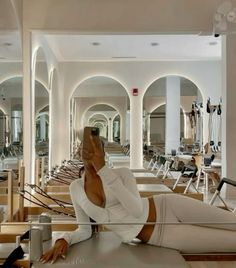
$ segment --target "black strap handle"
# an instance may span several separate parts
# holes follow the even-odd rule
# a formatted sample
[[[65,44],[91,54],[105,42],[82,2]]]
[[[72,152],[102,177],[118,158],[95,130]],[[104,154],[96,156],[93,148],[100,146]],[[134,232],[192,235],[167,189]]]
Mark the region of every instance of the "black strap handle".
[[[22,248],[23,247],[19,246],[13,250],[9,255],[5,261],[1,266],[0,264],[0,268],[14,268],[17,267],[12,264],[17,260],[23,258],[25,253]],[[30,231],[29,230],[24,233],[24,234],[20,236],[20,241],[24,240],[25,239],[29,239],[30,233]]]

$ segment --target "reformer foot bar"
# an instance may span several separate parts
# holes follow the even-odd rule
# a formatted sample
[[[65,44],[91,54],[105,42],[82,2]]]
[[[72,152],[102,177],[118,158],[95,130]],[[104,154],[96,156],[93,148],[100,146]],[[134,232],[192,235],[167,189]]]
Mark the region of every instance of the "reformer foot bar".
[[[234,187],[236,187],[236,181],[235,181],[231,179],[226,178],[222,178],[222,179],[219,184],[209,203],[210,205],[214,205],[213,204],[215,201],[217,197],[221,200],[227,210],[230,210],[234,212],[236,211],[236,207],[234,210],[230,209],[226,203],[222,198],[220,195],[221,190],[224,184],[228,184]]]
[[[184,191],[184,194],[186,194],[190,188],[190,185],[191,187],[192,185],[198,194],[198,191],[196,187],[194,186],[193,182],[193,178],[195,177],[198,170],[197,167],[188,165],[185,165],[182,170],[173,187],[173,191],[175,189],[178,184],[181,180],[184,174],[185,174],[190,177],[186,178],[188,179],[188,182]]]

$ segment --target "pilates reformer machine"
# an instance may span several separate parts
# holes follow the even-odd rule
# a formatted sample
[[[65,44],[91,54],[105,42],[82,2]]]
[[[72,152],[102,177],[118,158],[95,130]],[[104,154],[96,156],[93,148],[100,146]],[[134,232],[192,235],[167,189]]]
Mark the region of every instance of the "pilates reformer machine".
[[[109,167],[120,166],[129,166],[130,162],[130,148],[129,144],[122,146],[118,144],[114,143],[112,143],[105,146],[105,157]]]
[[[223,184],[227,185],[231,185],[232,187],[236,187],[236,181],[235,181],[231,179],[226,178],[222,178],[217,187],[215,192],[212,197],[209,203],[211,205],[213,205],[218,197],[219,200],[220,198],[220,200],[224,206],[225,209],[231,211],[235,213],[236,211],[236,207],[234,208],[230,208],[224,200],[221,195],[221,191],[223,186],[225,185]]]
[[[216,153],[221,151],[221,135],[222,115],[222,100],[221,98],[218,105],[212,105],[209,97],[207,101],[207,106],[206,110],[209,115],[208,126],[208,133],[209,131],[208,139],[208,143],[210,147],[211,151],[211,152]]]
[[[0,243],[4,243],[4,244],[0,246],[1,250],[0,251],[0,259],[7,256],[11,248],[9,245],[9,251],[5,243],[20,244],[17,240],[25,231],[29,229],[29,225],[37,223],[39,216],[46,211],[50,211],[50,216],[55,217],[59,214],[59,218],[55,218],[52,226],[52,230],[74,230],[76,227],[74,212],[71,202],[64,201],[54,197],[49,196],[41,187],[42,180],[37,181],[39,185],[24,184],[24,167],[20,166],[17,174],[17,178],[13,177],[12,169],[1,175],[5,177],[0,183],[0,193],[1,215],[1,222]],[[19,267],[29,267],[29,257],[27,256],[18,263]],[[60,215],[66,215],[63,219],[64,223],[68,221],[68,224],[62,224],[57,222],[63,217]],[[3,266],[5,268],[12,266]]]
[[[151,183],[151,181],[157,183],[163,184],[169,187],[173,192],[177,193],[181,193],[185,195],[191,196],[200,200],[203,200],[203,195],[198,189],[198,183],[197,178],[198,168],[192,156],[188,155],[180,155],[170,156],[160,155],[151,159],[147,167],[149,169],[144,173],[143,178],[136,178],[147,183]],[[180,160],[182,162],[181,166],[177,165]]]
[[[74,220],[71,206],[68,194],[68,187],[71,181],[81,175],[80,174],[81,161],[64,161],[60,167],[56,167],[48,174],[40,178],[39,185],[33,185],[25,184],[20,186],[21,190],[18,189],[18,198],[25,202],[21,214],[23,218],[22,223],[15,215],[16,222],[9,221],[9,227],[5,221],[1,227],[4,232],[0,236],[1,242],[9,241],[15,244],[16,236],[27,230],[31,224],[37,225],[37,219],[32,217],[32,213],[36,218],[41,212],[49,211],[51,215],[65,215],[58,221],[52,220],[52,229],[55,233],[55,238],[58,231],[75,229],[77,225]],[[122,244],[116,236],[109,232],[104,232],[101,228],[99,233],[94,235],[91,239],[78,244],[71,247],[66,260],[60,260],[54,266],[61,265],[70,267],[74,267],[79,263],[81,267],[89,267],[95,263],[98,267],[137,267],[141,265],[141,267],[166,267],[175,267],[177,263],[179,267],[189,267],[184,258],[189,261],[202,259],[206,260],[215,257],[212,255],[185,255],[182,257],[180,253],[174,250],[153,247],[136,243],[129,245]],[[30,257],[26,255],[25,259],[20,262],[21,267],[29,267]],[[235,255],[231,254],[224,254],[222,258],[227,259],[236,259]],[[36,197],[30,196],[28,201],[35,205],[27,207],[26,203],[28,192]],[[42,267],[41,263],[33,261],[31,267]],[[25,188],[30,188],[33,194],[29,191]],[[71,218],[66,220],[64,216]],[[76,255],[79,249],[80,255]],[[145,256],[142,260],[142,253]],[[21,171],[25,170],[21,166]],[[155,192],[151,194],[159,194]],[[27,217],[31,214],[31,218]],[[44,189],[41,188],[43,185]]]

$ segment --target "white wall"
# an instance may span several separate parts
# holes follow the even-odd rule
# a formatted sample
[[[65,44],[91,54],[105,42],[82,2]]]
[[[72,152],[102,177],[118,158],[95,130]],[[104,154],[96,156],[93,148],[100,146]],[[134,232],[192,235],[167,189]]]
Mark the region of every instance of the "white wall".
[[[206,103],[206,99],[210,96],[213,103],[218,103],[221,93],[221,65],[220,61],[193,61],[195,62],[187,61],[181,61],[179,62],[120,62],[112,63],[114,62],[70,63],[60,63],[64,71],[65,77],[64,91],[66,95],[65,100],[69,101],[70,96],[80,83],[91,77],[98,76],[105,76],[113,78],[124,86],[124,87],[129,95],[132,88],[136,87],[139,88],[140,95],[144,95],[148,87],[157,79],[169,75],[178,75],[189,79],[198,87],[202,94],[204,103]],[[205,115],[204,126],[204,144],[207,140],[207,126],[208,122],[207,115]],[[134,96],[130,96],[134,102],[137,100]],[[67,139],[69,142],[69,129],[67,132]]]

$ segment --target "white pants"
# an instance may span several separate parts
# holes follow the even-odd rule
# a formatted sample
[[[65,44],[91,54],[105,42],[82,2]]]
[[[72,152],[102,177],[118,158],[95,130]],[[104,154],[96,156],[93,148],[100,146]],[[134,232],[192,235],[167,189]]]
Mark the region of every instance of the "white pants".
[[[198,200],[180,195],[174,194],[163,194],[154,196],[154,200],[156,208],[156,221],[166,223],[186,223],[191,222],[197,224],[175,224],[167,225],[163,224],[157,224],[155,227],[148,243],[152,245],[176,249],[184,253],[228,252],[236,252],[236,214],[204,203]],[[220,223],[224,222],[226,224],[215,225],[215,223]],[[210,223],[208,224],[201,224],[203,223]]]

